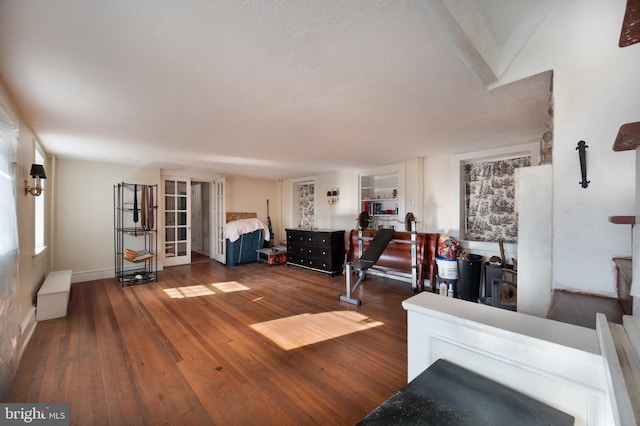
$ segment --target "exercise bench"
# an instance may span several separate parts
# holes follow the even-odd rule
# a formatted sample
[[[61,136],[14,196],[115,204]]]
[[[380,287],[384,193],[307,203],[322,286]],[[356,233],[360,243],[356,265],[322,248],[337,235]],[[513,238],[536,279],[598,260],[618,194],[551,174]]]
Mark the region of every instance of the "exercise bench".
[[[359,284],[366,278],[367,270],[375,264],[382,254],[389,243],[393,238],[396,230],[390,229],[380,229],[376,234],[362,254],[359,260],[346,263],[346,295],[341,295],[339,299],[352,304],[361,305],[361,299],[352,298],[352,292],[355,291]],[[353,272],[357,272],[359,276],[354,286],[351,286],[351,277]]]

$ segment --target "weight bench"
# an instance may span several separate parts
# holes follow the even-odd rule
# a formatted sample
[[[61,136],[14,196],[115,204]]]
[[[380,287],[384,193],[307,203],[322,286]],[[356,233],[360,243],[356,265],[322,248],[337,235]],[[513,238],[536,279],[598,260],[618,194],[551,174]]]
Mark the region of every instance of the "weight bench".
[[[395,230],[391,229],[380,229],[376,234],[362,254],[359,260],[346,263],[346,295],[340,295],[339,299],[352,304],[361,305],[361,300],[352,298],[351,296],[361,282],[366,278],[367,270],[376,263],[395,234]],[[351,286],[351,278],[352,272],[357,272],[359,275],[354,287]]]

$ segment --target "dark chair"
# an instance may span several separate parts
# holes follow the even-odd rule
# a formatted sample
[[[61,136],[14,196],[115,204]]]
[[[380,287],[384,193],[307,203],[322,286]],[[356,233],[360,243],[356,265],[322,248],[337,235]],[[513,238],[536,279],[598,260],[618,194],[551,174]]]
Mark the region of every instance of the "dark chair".
[[[513,311],[517,311],[517,271],[513,269],[508,269],[504,268],[502,272],[502,278],[492,280],[492,295],[491,300],[492,306]]]

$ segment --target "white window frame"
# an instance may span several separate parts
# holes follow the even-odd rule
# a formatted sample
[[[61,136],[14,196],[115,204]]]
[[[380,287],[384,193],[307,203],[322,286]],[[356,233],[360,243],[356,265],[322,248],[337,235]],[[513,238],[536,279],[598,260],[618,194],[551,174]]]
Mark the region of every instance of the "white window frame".
[[[46,234],[46,194],[45,190],[46,184],[46,179],[41,179],[41,185],[43,189],[42,195],[34,198],[34,247],[33,252],[34,258],[45,251],[47,247]],[[38,142],[34,140],[34,154],[35,164],[43,164],[43,165],[47,171],[46,155]]]
[[[291,223],[293,228],[298,228],[300,225],[300,215],[298,199],[299,195],[299,187],[302,185],[314,185],[314,214],[312,220],[313,222],[312,229],[316,227],[317,201],[317,186],[315,177],[307,177],[303,178],[293,179],[291,182],[290,191],[291,203],[289,223]]]
[[[465,193],[465,177],[464,164],[468,162],[485,161],[491,161],[526,156],[531,156],[531,166],[539,165],[540,159],[540,146],[539,141],[532,141],[526,143],[482,151],[455,155],[455,161],[458,195],[457,223],[459,227],[460,240],[466,249],[473,250],[485,250],[492,251],[495,246],[495,242],[476,241],[464,240],[464,234],[466,215],[466,209],[464,201]],[[517,243],[510,243],[505,246],[511,251],[517,250]]]

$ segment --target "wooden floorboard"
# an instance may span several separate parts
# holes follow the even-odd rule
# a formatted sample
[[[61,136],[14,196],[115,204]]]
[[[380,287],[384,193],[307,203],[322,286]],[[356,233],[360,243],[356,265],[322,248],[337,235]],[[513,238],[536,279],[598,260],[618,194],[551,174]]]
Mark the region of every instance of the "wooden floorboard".
[[[599,296],[559,290],[554,290],[552,302],[547,318],[558,321],[564,322],[589,328],[596,329],[596,313],[602,313],[607,317],[607,321],[615,323],[622,324],[622,318],[624,314],[624,310],[618,299]]]
[[[363,300],[361,307],[338,301],[344,290],[344,276],[333,277],[283,265],[250,264],[228,267],[213,261],[169,268],[158,273],[158,282],[123,288],[113,279],[73,284],[68,313],[65,318],[39,322],[24,353],[11,389],[9,402],[69,402],[71,424],[117,425],[258,424],[267,425],[354,424],[407,383],[406,313],[400,303],[411,295],[409,284],[370,276],[354,294]]]

